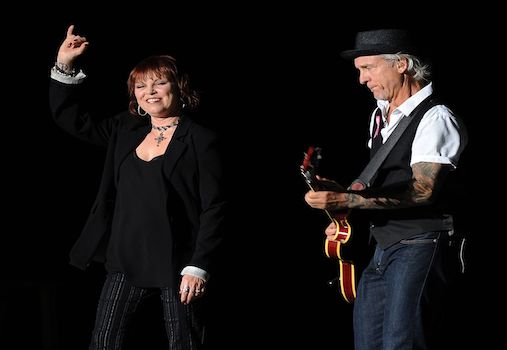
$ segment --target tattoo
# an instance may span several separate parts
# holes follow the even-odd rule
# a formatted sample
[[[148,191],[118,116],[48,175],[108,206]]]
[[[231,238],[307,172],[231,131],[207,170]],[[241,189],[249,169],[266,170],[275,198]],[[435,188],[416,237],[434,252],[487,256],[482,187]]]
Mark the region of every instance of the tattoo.
[[[437,163],[421,162],[412,165],[413,178],[407,183],[400,184],[383,188],[377,191],[365,191],[364,193],[358,192],[349,194],[347,203],[349,208],[377,209],[386,209],[403,208],[429,204],[434,200],[437,193],[443,182],[443,180],[450,167]]]
[[[415,203],[423,203],[431,201],[433,197],[435,186],[439,173],[442,168],[442,165],[437,163],[428,163],[422,162],[414,164],[412,168],[413,174],[413,178],[410,199]]]
[[[348,193],[346,197],[348,202],[350,205],[350,207],[358,207],[361,205],[361,201],[362,197],[361,196],[354,193]]]

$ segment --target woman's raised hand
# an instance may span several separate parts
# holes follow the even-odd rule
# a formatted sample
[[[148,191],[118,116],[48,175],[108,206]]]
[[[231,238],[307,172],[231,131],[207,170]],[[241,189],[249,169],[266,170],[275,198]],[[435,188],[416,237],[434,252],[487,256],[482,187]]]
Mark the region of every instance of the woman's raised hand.
[[[85,37],[80,36],[73,33],[74,29],[74,25],[70,25],[67,30],[66,37],[60,47],[58,51],[57,58],[57,62],[61,64],[67,65],[68,69],[72,69],[73,61],[85,51],[89,44]]]

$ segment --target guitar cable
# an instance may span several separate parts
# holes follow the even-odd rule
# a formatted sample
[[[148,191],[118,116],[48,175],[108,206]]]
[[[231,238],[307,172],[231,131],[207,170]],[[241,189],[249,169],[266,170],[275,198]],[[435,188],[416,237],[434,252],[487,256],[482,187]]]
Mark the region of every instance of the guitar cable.
[[[465,272],[465,263],[464,252],[465,248],[466,238],[463,237],[461,240],[460,244],[459,253],[459,257],[461,269],[461,273],[464,274]]]

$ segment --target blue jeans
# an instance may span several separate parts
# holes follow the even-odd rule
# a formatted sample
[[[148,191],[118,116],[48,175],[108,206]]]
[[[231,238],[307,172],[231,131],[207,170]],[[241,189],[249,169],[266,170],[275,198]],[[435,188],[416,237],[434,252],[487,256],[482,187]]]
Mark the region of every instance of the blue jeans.
[[[153,288],[143,288],[130,285],[126,280],[123,273],[114,273],[107,275],[100,297],[92,339],[89,350],[122,350],[123,339],[130,319],[143,299],[157,290]],[[182,304],[177,292],[170,288],[161,288],[160,293],[163,309],[166,331],[169,342],[169,350],[195,350],[203,348],[204,327],[197,317],[194,302],[188,305]]]
[[[384,250],[377,246],[373,257],[368,266],[364,271],[359,282],[353,317],[355,350],[397,350],[430,349],[428,327],[432,325],[422,316],[435,314],[424,310],[430,305],[437,308],[443,292],[428,293],[424,290],[428,283],[430,271],[434,269],[442,282],[445,282],[445,277],[441,274],[443,261],[441,251],[446,249],[448,236],[447,232],[429,232],[402,241]],[[432,288],[438,289],[445,288],[445,283],[430,282]]]

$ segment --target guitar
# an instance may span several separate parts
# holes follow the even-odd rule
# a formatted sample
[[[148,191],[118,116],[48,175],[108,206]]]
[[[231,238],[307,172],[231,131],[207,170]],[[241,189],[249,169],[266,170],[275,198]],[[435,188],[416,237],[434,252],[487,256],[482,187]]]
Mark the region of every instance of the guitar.
[[[337,259],[339,263],[339,273],[340,291],[342,296],[348,303],[352,303],[356,297],[356,271],[355,266],[351,259],[347,257],[346,251],[347,245],[351,237],[352,229],[348,221],[350,210],[329,212],[328,210],[324,210],[329,219],[335,224],[337,228],[336,233],[332,239],[326,238],[324,250],[327,257]],[[336,183],[317,179],[316,174],[319,163],[322,158],[321,151],[319,147],[310,146],[304,157],[303,163],[300,167],[301,173],[310,189],[314,191],[320,191],[324,190],[342,192],[346,192],[346,189]]]

